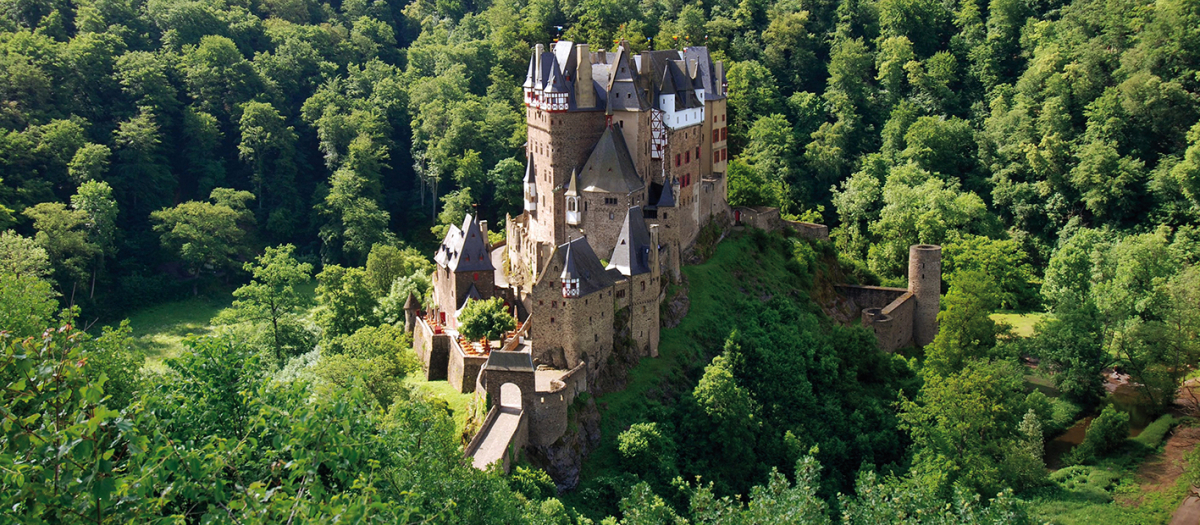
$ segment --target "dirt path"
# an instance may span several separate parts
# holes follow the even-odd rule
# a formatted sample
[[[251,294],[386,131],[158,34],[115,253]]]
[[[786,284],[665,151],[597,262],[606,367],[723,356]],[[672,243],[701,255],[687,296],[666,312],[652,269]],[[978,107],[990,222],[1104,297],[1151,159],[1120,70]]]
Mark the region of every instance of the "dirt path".
[[[1177,427],[1168,438],[1163,452],[1147,457],[1137,470],[1137,478],[1144,494],[1167,491],[1173,487],[1184,470],[1184,456],[1191,451],[1200,441],[1200,428],[1188,427]],[[1170,522],[1173,525],[1200,525],[1200,499],[1192,492],[1177,508]],[[1140,504],[1142,496],[1130,503]]]

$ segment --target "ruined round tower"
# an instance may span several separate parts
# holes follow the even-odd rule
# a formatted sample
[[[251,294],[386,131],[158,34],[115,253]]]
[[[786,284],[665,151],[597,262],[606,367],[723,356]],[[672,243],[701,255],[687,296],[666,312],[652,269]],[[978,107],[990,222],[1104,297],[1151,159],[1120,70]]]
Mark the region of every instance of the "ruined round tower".
[[[910,247],[908,281],[909,289],[916,301],[913,323],[913,341],[916,345],[925,346],[932,342],[938,331],[937,315],[939,311],[941,282],[941,247],[937,245],[914,245]]]

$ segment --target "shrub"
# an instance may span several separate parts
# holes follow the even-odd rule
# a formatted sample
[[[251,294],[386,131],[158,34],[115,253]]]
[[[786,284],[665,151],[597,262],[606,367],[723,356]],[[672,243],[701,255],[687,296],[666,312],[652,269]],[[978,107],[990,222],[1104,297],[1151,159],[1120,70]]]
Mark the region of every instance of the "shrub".
[[[490,340],[498,338],[503,332],[516,329],[516,320],[505,308],[503,302],[499,297],[486,300],[470,301],[459,316],[459,331],[465,338],[473,340],[485,337]]]
[[[552,479],[544,470],[522,466],[517,466],[509,479],[509,485],[515,490],[531,500],[545,499],[554,496],[556,492],[556,487]]]
[[[1107,454],[1124,444],[1128,436],[1129,430],[1129,415],[1116,409],[1113,405],[1108,405],[1091,423],[1088,428],[1083,442],[1073,450],[1065,459],[1066,463],[1073,464],[1086,463],[1096,458]]]

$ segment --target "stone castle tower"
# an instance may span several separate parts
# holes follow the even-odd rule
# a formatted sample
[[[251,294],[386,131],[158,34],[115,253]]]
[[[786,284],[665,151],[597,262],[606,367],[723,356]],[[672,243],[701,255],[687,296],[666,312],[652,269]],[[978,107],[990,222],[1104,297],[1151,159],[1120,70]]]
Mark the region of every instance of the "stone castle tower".
[[[908,289],[914,295],[916,302],[915,310],[913,314],[913,342],[919,346],[925,346],[932,342],[938,332],[937,315],[940,309],[941,269],[941,246],[933,245],[912,245],[909,251]]]
[[[882,350],[891,352],[909,345],[925,346],[932,342],[938,332],[937,314],[940,308],[941,268],[941,247],[936,245],[912,245],[909,252],[908,288],[896,288],[872,286],[840,285],[836,287],[840,295],[861,311],[861,324],[873,331]]]

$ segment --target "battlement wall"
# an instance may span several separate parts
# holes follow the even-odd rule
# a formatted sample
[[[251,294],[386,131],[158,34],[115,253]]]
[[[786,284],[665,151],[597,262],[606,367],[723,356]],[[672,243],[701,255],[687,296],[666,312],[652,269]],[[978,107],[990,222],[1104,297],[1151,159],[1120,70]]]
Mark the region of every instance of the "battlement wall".
[[[430,381],[447,379],[447,372],[452,339],[448,333],[437,333],[423,318],[419,317],[415,320],[414,339],[414,347],[422,367],[425,380]]]
[[[778,208],[770,207],[752,207],[738,206],[732,208],[735,225],[749,226],[769,231],[773,231],[785,229],[791,229],[801,237],[807,239],[829,241],[828,227],[824,225],[783,219]]]
[[[482,367],[487,361],[487,356],[482,355],[468,354],[455,340],[451,339],[449,353],[448,366],[446,371],[447,379],[451,386],[460,393],[470,393],[474,391],[478,376]]]
[[[557,380],[552,381],[550,391],[537,391],[530,407],[526,407],[526,412],[530,419],[529,442],[536,446],[547,446],[555,442],[566,432],[569,406],[573,403],[578,394],[587,390],[587,374],[585,370],[586,363],[581,363]]]

